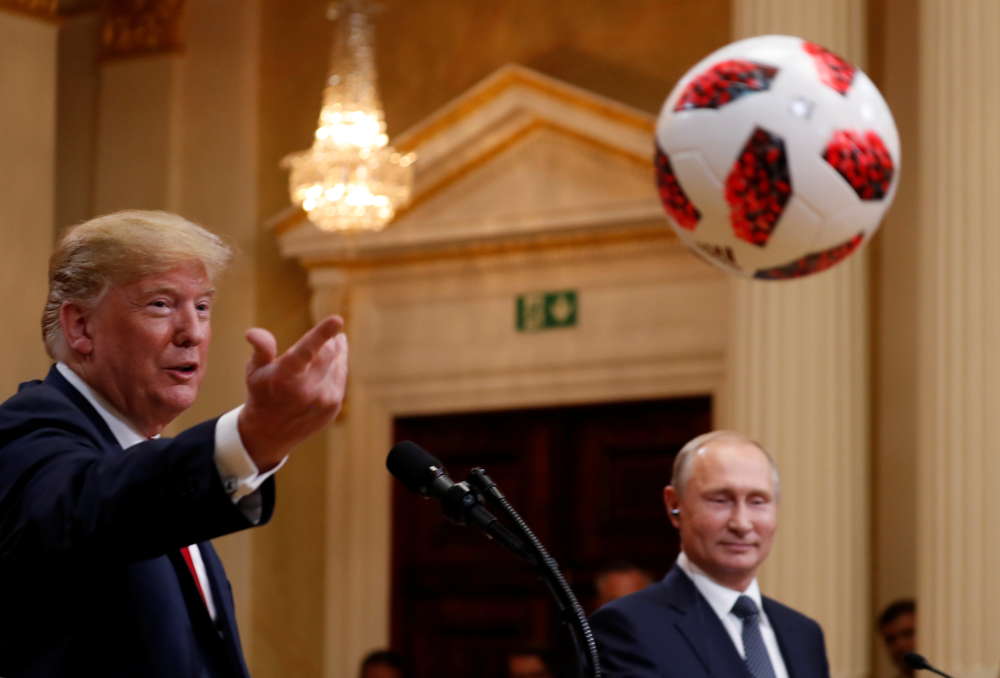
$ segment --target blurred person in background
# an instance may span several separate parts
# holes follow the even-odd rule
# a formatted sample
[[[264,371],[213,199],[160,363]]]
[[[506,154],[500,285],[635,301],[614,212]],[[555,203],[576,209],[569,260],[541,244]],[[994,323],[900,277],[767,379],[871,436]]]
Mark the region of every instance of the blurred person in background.
[[[405,660],[397,653],[387,650],[377,650],[368,654],[362,662],[359,675],[360,678],[409,678]]]
[[[904,658],[907,654],[915,651],[916,625],[916,602],[911,599],[904,599],[892,603],[885,608],[878,620],[878,628],[891,659],[898,671],[899,677],[912,678],[915,674],[915,670],[905,664]]]
[[[595,604],[595,610],[611,601],[641,590],[650,585],[654,581],[649,572],[626,560],[615,560],[607,567],[598,572],[595,581],[597,596]]]
[[[553,653],[545,648],[533,646],[523,646],[515,648],[508,653],[507,661],[508,671],[508,678],[558,678],[557,664]]]

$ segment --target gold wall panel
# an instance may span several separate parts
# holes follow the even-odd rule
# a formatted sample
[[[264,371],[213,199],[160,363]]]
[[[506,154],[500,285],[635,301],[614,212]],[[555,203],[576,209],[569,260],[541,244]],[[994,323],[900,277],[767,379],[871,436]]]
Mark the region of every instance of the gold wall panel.
[[[493,0],[388,0],[375,22],[375,52],[390,139],[425,119],[505,64],[513,62],[654,114],[678,77],[703,56],[730,41],[730,0],[632,0],[628,3],[608,3],[602,0]],[[324,506],[337,506],[341,499],[324,494],[323,479],[355,463],[334,453],[327,459],[322,440],[313,439],[281,473],[278,512],[271,525],[254,533],[254,675],[263,678],[286,676],[354,675],[353,654],[337,644],[323,645],[337,619],[324,617],[324,605],[339,605],[328,578],[348,575],[331,569],[321,536],[335,528],[324,522]],[[324,18],[329,0],[260,0],[260,65],[258,135],[258,219],[262,223],[289,205],[287,174],[277,166],[283,155],[312,144],[328,67],[333,25]],[[273,330],[285,347],[310,327],[308,279],[299,263],[280,258],[275,231],[261,226],[256,252],[257,322]],[[355,619],[345,638],[365,632],[363,623]],[[352,392],[352,422],[357,414],[358,390]]]

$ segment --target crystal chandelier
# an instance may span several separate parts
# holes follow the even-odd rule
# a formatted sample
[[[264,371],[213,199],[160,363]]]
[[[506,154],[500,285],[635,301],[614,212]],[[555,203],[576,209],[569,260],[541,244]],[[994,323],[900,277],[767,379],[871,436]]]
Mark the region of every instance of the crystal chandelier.
[[[370,7],[361,0],[347,0],[339,5],[331,5],[329,16],[337,21],[330,72],[324,92],[322,109],[312,148],[288,155],[282,160],[281,167],[290,170],[289,188],[292,201],[306,211],[310,220],[323,231],[380,231],[410,199],[414,153],[402,154],[388,145],[383,112],[377,89],[377,74],[374,61]]]

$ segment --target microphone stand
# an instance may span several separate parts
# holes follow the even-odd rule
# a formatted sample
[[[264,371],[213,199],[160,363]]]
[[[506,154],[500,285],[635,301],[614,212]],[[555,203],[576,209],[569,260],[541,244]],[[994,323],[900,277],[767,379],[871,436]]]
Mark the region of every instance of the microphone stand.
[[[568,628],[576,653],[576,678],[600,678],[601,672],[595,640],[584,612],[571,588],[565,580],[557,563],[548,553],[540,541],[506,499],[495,483],[482,468],[474,468],[467,477],[467,483],[492,500],[507,516],[516,528],[517,535],[511,535],[523,542],[515,548],[506,540],[498,540],[513,553],[532,565],[545,584],[561,613],[561,621]]]

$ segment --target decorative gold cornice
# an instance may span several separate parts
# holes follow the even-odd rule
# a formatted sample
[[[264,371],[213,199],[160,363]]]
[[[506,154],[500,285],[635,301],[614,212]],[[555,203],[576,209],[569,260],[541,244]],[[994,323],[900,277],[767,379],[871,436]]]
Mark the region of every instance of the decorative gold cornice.
[[[274,221],[272,228],[275,234],[279,236],[290,231],[308,219],[307,213],[299,207],[292,210],[285,216],[278,220],[276,214],[276,224]]]
[[[60,23],[60,19],[58,13],[58,0],[0,0],[0,10],[10,11],[51,22]]]
[[[397,220],[431,198],[438,194],[535,132],[543,130],[552,131],[601,150],[607,154],[622,158],[645,168],[653,169],[652,153],[645,157],[622,149],[580,132],[544,119],[536,118],[516,129],[508,136],[467,161],[430,185],[416,192],[409,204],[398,211],[394,220]],[[308,217],[301,209],[294,212],[274,226],[274,232],[279,235],[294,229]]]
[[[465,163],[416,194],[408,205],[397,212],[396,219],[406,214],[507,150],[537,131],[548,130],[569,137],[587,145],[598,148],[608,154],[623,158],[644,167],[648,167],[651,171],[654,167],[652,153],[647,156],[640,156],[609,144],[590,136],[547,120],[536,118],[501,141]]]
[[[103,0],[104,19],[103,54],[104,58],[123,58],[158,53],[179,51],[181,47],[181,35],[180,26],[185,0]]]
[[[334,267],[353,270],[368,269],[410,265],[459,259],[546,251],[604,247],[616,244],[640,242],[670,242],[679,240],[664,219],[663,223],[646,223],[624,228],[595,232],[552,234],[534,238],[522,237],[492,241],[476,241],[417,251],[386,253],[374,253],[365,257],[351,256],[330,256],[302,259],[302,264],[307,270]]]
[[[578,92],[573,88],[559,84],[523,68],[512,68],[467,97],[458,101],[454,108],[447,109],[438,117],[431,120],[424,126],[419,128],[395,141],[395,147],[401,152],[408,152],[417,148],[428,140],[461,120],[509,88],[522,85],[573,105],[652,134],[655,130],[655,122],[644,116],[632,112],[628,109]]]

